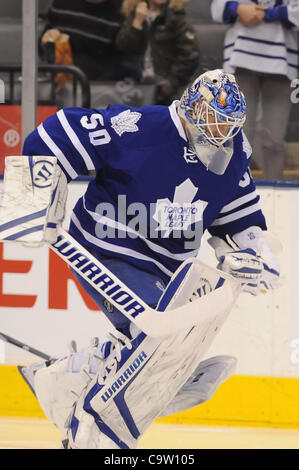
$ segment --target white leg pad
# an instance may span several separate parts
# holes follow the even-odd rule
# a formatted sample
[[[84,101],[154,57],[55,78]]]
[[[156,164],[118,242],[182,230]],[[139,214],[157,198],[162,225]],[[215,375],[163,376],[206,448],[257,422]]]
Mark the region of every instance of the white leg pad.
[[[87,443],[86,436],[90,435],[88,428],[91,422],[87,422],[83,417],[83,411],[94,417],[99,430],[108,436],[119,448],[137,448],[139,438],[147,429],[156,418],[160,416],[193,372],[211,343],[227,316],[223,316],[214,318],[213,322],[189,329],[178,335],[168,337],[158,344],[158,339],[146,337],[134,351],[134,353],[114,375],[108,378],[102,387],[98,378],[93,379],[84,390],[76,406],[68,436],[74,448],[86,448]],[[125,373],[143,353],[148,359],[144,366],[122,393],[125,386],[124,380]],[[116,395],[120,396],[120,401],[116,400]]]
[[[58,362],[46,369],[39,370],[36,375],[36,392],[42,407],[49,418],[64,432],[69,427],[67,434],[72,448],[136,448],[140,437],[156,418],[160,416],[188,380],[198,365],[230,311],[221,309],[221,312],[213,312],[194,327],[187,327],[179,333],[160,338],[151,338],[142,333],[132,340],[130,345],[122,348],[121,357],[106,365],[106,377],[103,381],[102,375],[95,375],[98,368],[90,368],[81,370],[81,374],[73,374],[77,367],[70,366],[70,357]],[[199,272],[196,293],[190,301],[215,289],[219,284],[219,273],[213,274]],[[186,296],[179,293],[178,288],[167,303],[166,309],[181,305],[186,302]],[[66,417],[71,410],[70,420],[66,423]],[[90,364],[88,360],[84,359],[81,363]],[[73,364],[78,356],[74,355]],[[75,395],[81,395],[78,400]],[[221,278],[221,282],[226,280]]]
[[[160,415],[160,417],[166,416],[190,409],[209,400],[213,396],[220,385],[230,377],[235,372],[237,360],[234,356],[216,356],[200,362],[200,363],[194,372],[178,392],[177,394]]]
[[[67,367],[68,359],[56,361],[53,365],[38,370],[35,375],[34,383],[36,396],[42,409],[46,415],[60,430],[63,434],[66,432],[65,425],[67,419],[72,409],[73,404],[75,403],[86,384],[86,380],[82,374],[78,373],[67,373]]]
[[[65,424],[72,410],[74,404],[78,399],[84,388],[96,374],[98,370],[102,355],[101,344],[97,347],[92,344],[91,347],[87,348],[56,361],[52,365],[38,369],[34,376],[34,388],[36,395],[41,407],[48,418],[59,428],[62,433],[66,432]]]

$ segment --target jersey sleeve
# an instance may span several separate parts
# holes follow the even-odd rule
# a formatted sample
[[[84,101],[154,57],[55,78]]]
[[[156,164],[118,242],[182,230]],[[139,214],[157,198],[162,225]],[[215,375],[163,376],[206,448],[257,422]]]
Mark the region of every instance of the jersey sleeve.
[[[288,29],[293,29],[298,31],[299,25],[299,5],[297,0],[291,0],[287,5],[279,4],[274,7],[269,8],[265,11],[264,22],[269,23],[275,22],[279,22]]]
[[[256,191],[255,184],[251,176],[249,168],[247,169],[242,179],[240,180],[237,192],[228,204],[222,207],[217,217],[208,229],[211,235],[225,239],[226,235],[232,236],[237,233],[242,231],[251,226],[259,226],[263,230],[267,230],[265,218],[259,204],[260,197]]]
[[[218,23],[228,23],[233,22],[234,18],[232,17],[232,13],[231,11],[234,7],[234,14],[236,11],[236,3],[238,7],[239,2],[232,2],[228,0],[212,0],[211,5],[211,15],[214,21]]]
[[[103,167],[105,158],[105,152],[98,149],[107,144],[114,145],[111,137],[106,128],[105,115],[105,110],[92,110],[81,108],[67,108],[58,112],[47,119],[34,131],[26,138],[22,151],[23,155],[37,155],[56,156],[59,164],[65,173],[68,181],[75,179],[81,174],[85,174],[90,171],[99,169]]]

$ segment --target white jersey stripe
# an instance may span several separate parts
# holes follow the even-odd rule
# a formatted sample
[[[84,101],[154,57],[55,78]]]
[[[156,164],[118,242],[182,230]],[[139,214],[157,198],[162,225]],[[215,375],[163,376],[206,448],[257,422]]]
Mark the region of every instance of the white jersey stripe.
[[[225,206],[221,209],[220,213],[224,213],[232,210],[256,198],[257,196],[256,190],[244,196],[233,201]]]
[[[96,168],[95,167],[90,156],[82,144],[74,131],[70,125],[67,119],[63,110],[62,109],[57,112],[57,116],[63,128],[73,145],[80,154],[82,157],[85,163],[88,170],[93,170]]]
[[[48,134],[43,126],[43,124],[40,124],[37,129],[38,133],[40,137],[44,142],[57,158],[63,167],[70,177],[71,179],[75,179],[79,176],[78,175],[74,169],[73,169],[68,160],[60,149],[51,138]]]
[[[223,217],[215,220],[212,224],[212,226],[214,226],[225,225],[225,224],[241,218],[246,216],[259,210],[260,210],[260,208],[259,203],[257,203],[253,205],[229,215]]]
[[[185,132],[181,121],[180,118],[177,113],[176,108],[177,103],[180,101],[176,100],[169,106],[169,110],[171,118],[174,124],[177,129],[180,136],[186,141],[187,141],[186,133]]]
[[[181,261],[183,261],[191,257],[196,257],[198,253],[198,249],[184,253],[173,253],[166,249],[154,243],[138,232],[131,228],[117,221],[113,220],[101,215],[87,209],[85,203],[85,198],[83,198],[83,203],[85,209],[96,222],[101,224],[106,225],[114,229],[120,230],[133,235],[134,238],[139,238],[145,242],[149,246],[151,250],[161,254],[164,256]]]
[[[106,242],[92,235],[85,230],[84,230],[74,212],[71,217],[71,218],[77,229],[81,232],[85,239],[94,245],[109,251],[142,260],[147,261],[156,265],[159,269],[170,277],[173,275],[173,272],[169,270],[163,265],[159,262],[154,259],[128,248]]]

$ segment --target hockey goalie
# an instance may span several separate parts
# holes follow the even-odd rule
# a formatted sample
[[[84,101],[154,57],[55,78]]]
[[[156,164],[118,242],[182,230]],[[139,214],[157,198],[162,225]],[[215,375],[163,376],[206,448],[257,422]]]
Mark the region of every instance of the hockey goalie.
[[[171,106],[144,106],[137,109],[124,105],[111,105],[106,109],[72,108],[61,110],[46,120],[25,139],[22,156],[6,157],[3,196],[0,213],[0,232],[2,240],[18,242],[31,246],[46,243],[66,261],[86,291],[95,301],[111,324],[110,340],[101,344],[96,338],[82,351],[73,350],[65,357],[34,364],[23,369],[22,374],[30,385],[47,417],[60,429],[64,448],[132,449],[137,447],[139,439],[156,418],[191,408],[209,399],[221,383],[234,373],[236,357],[220,356],[202,360],[212,341],[226,319],[240,292],[257,296],[279,286],[278,245],[268,233],[265,218],[259,205],[259,197],[249,170],[251,147],[242,129],[246,114],[245,99],[233,75],[214,69],[198,77]],[[62,229],[68,182],[92,170],[93,175],[84,194],[75,204],[67,234]],[[209,242],[218,261],[217,269],[210,268],[197,257],[204,231],[210,234]]]

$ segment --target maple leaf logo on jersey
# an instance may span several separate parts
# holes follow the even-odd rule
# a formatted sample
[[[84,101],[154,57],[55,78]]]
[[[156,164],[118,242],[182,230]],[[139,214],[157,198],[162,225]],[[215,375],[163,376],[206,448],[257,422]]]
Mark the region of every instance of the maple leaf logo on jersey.
[[[153,216],[154,220],[160,224],[155,230],[158,231],[165,231],[162,237],[168,237],[172,230],[187,230],[190,225],[199,221],[202,220],[203,213],[208,203],[207,201],[198,200],[194,202],[192,202],[199,188],[193,185],[192,181],[189,178],[175,188],[173,203],[167,198],[157,200],[155,212]]]
[[[132,111],[128,109],[115,116],[111,118],[111,125],[115,132],[120,136],[124,133],[127,132],[136,132],[140,130],[136,124],[139,120],[141,117],[141,113]]]

